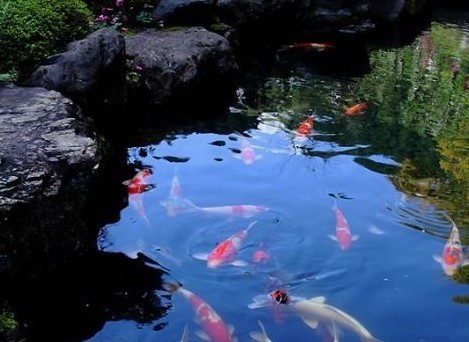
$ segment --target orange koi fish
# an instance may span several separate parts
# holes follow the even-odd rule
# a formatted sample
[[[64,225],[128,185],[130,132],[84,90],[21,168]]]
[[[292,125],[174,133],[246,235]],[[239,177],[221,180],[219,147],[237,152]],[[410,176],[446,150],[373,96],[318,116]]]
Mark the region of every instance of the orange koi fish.
[[[469,263],[469,261],[464,259],[464,255],[460,239],[459,231],[456,225],[452,219],[448,217],[452,224],[451,232],[444,246],[441,256],[434,255],[433,258],[442,265],[443,270],[446,275],[451,277],[456,273],[457,269],[464,265]]]
[[[368,106],[368,102],[364,101],[365,102],[362,102],[347,108],[345,112],[345,115],[352,116],[361,115],[367,107]]]
[[[322,43],[306,42],[304,43],[295,43],[287,45],[288,50],[289,49],[297,49],[310,50],[323,51],[327,49],[330,49],[335,47],[335,45],[331,43]]]
[[[145,212],[141,195],[142,193],[155,188],[154,184],[147,183],[153,172],[149,169],[143,169],[136,174],[132,179],[124,181],[123,184],[127,186],[128,197],[129,203],[137,213],[146,223],[147,225],[151,224]]]
[[[222,265],[226,264],[230,264],[234,266],[245,266],[248,264],[244,261],[240,260],[235,260],[235,257],[240,247],[242,242],[246,237],[249,231],[254,225],[258,221],[254,221],[245,229],[234,234],[223,241],[216,246],[207,256],[203,254],[196,254],[195,257],[207,261],[207,267],[212,268],[216,268]]]
[[[336,228],[335,235],[328,235],[332,240],[337,241],[339,245],[342,250],[346,250],[351,247],[351,242],[357,240],[359,236],[351,234],[350,228],[348,223],[345,217],[341,211],[336,204],[332,207],[335,212],[336,220]]]
[[[182,288],[181,286],[174,284],[170,284],[165,287],[172,293],[177,292],[187,299],[191,305],[197,316],[197,320],[203,329],[204,330],[196,333],[202,340],[213,342],[237,342],[237,338],[232,335],[234,330],[231,326],[227,326],[222,319],[212,307],[201,298],[190,291]]]

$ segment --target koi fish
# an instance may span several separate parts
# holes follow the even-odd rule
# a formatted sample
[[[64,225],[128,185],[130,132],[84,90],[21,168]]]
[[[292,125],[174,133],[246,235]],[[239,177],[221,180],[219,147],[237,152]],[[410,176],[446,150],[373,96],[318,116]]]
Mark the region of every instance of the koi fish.
[[[153,173],[151,169],[142,169],[131,179],[123,181],[122,184],[127,186],[128,194],[139,194],[146,191],[153,189],[156,185],[147,183],[147,181]]]
[[[264,248],[263,243],[261,243],[256,251],[253,253],[252,258],[253,262],[260,264],[260,263],[264,264],[270,261],[271,257],[270,253]]]
[[[345,250],[351,247],[351,242],[357,240],[359,236],[351,234],[350,228],[348,223],[345,217],[340,209],[339,209],[336,204],[332,207],[335,212],[336,220],[336,228],[335,235],[330,234],[328,235],[332,240],[337,241],[341,249]]]
[[[188,200],[186,200],[186,203],[191,206],[195,210],[200,211],[211,214],[228,215],[239,215],[245,218],[249,218],[257,214],[265,212],[269,210],[266,206],[252,205],[236,205],[226,206],[204,207],[200,207],[196,205]]]
[[[271,311],[273,317],[276,324],[283,324],[286,318],[286,314],[284,306],[296,301],[305,300],[303,297],[291,296],[284,289],[279,280],[273,277],[270,277],[270,285],[278,284],[278,287],[270,292],[266,295],[264,294],[255,296],[252,301],[247,307],[251,309],[255,309],[265,307],[269,307]]]
[[[368,106],[368,102],[365,101],[349,107],[345,109],[345,115],[352,116],[361,115],[367,107]]]
[[[191,305],[197,316],[197,320],[200,324],[203,330],[196,333],[202,340],[213,342],[237,342],[237,338],[233,336],[234,329],[230,326],[227,326],[222,319],[211,306],[202,299],[190,291],[185,289],[178,285],[174,284],[167,284],[166,286],[167,290],[171,293],[177,292],[187,299]]]
[[[254,163],[254,161],[258,160],[262,158],[262,156],[256,155],[254,149],[247,139],[242,135],[239,133],[241,140],[241,152],[239,153],[234,154],[234,157],[243,161],[245,165],[250,165]]]
[[[469,261],[464,259],[464,255],[460,239],[459,231],[456,225],[452,219],[448,217],[452,224],[451,232],[444,246],[441,256],[434,255],[433,258],[442,265],[443,270],[446,275],[451,277],[456,273],[457,269],[464,265],[469,263]]]
[[[155,188],[154,184],[147,183],[153,172],[149,169],[143,169],[136,174],[132,179],[124,181],[122,184],[127,186],[128,197],[129,203],[141,218],[145,221],[147,225],[150,225],[150,221],[147,216],[144,209],[143,201],[141,195],[142,193]]]
[[[195,257],[203,260],[207,260],[207,267],[212,268],[216,268],[222,265],[226,264],[230,264],[234,266],[245,266],[248,264],[244,261],[234,259],[240,247],[242,242],[246,237],[250,229],[255,225],[257,221],[254,221],[245,229],[236,233],[229,237],[219,244],[212,250],[208,256],[206,256],[203,254],[196,254]]]
[[[168,216],[174,217],[182,211],[187,205],[187,200],[183,199],[180,194],[182,194],[179,180],[177,175],[175,173],[172,179],[171,186],[167,199],[159,203],[166,208]]]
[[[335,307],[324,303],[326,297],[320,296],[309,299],[298,301],[292,304],[293,309],[307,325],[313,329],[317,328],[320,322],[330,323],[349,329],[357,334],[363,342],[380,342],[380,340],[372,336],[372,335],[363,325],[350,315]]]
[[[296,130],[296,133],[301,136],[306,136],[310,134],[313,128],[313,123],[314,119],[313,116],[309,116],[304,120],[302,121]]]
[[[258,323],[261,329],[261,332],[250,332],[250,335],[252,339],[258,342],[272,342],[272,341],[268,336],[267,334],[264,326],[260,320],[258,320]]]
[[[304,43],[296,43],[287,45],[286,48],[291,49],[297,49],[310,50],[323,51],[327,49],[330,49],[335,47],[335,45],[331,43],[321,43],[308,42]]]

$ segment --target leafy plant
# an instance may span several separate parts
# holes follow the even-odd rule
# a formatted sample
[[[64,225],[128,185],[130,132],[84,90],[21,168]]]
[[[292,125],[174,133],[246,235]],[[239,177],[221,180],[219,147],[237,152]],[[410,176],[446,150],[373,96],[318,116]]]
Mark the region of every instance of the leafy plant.
[[[0,0],[0,73],[9,73],[13,70],[17,70],[20,79],[26,78],[33,69],[46,57],[61,51],[67,43],[83,37],[90,32],[90,24],[92,20],[92,14],[86,5],[82,0]]]

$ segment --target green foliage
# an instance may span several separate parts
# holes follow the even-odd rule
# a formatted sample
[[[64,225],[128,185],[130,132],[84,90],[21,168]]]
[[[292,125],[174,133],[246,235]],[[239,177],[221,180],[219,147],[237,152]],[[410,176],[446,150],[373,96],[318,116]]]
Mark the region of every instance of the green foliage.
[[[461,283],[469,284],[469,266],[464,266],[460,268],[459,268],[453,277],[453,278],[456,282]]]
[[[16,329],[18,325],[17,321],[15,319],[13,314],[8,312],[4,312],[0,314],[0,336],[7,334]]]
[[[17,70],[20,78],[26,77],[46,57],[54,54],[62,50],[68,42],[81,38],[90,32],[90,24],[92,20],[92,15],[85,3],[79,0],[0,0],[0,73],[7,73],[13,70]]]

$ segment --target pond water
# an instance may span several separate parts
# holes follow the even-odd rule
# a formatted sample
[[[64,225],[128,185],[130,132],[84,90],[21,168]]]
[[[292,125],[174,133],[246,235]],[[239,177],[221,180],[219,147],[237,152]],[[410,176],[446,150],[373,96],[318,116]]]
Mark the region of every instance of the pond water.
[[[285,49],[277,54],[277,64],[252,81],[241,84],[229,114],[211,122],[186,124],[161,133],[153,142],[128,148],[128,164],[134,169],[129,179],[142,170],[150,170],[152,174],[129,183],[128,205],[121,211],[118,220],[102,227],[97,241],[98,249],[106,253],[118,253],[145,261],[148,267],[164,269],[164,283],[180,285],[211,306],[239,341],[251,341],[250,332],[260,330],[258,321],[262,322],[271,341],[333,341],[334,318],[320,318],[317,329],[312,329],[300,317],[294,302],[324,295],[326,303],[345,312],[377,339],[384,341],[469,341],[469,306],[458,303],[457,296],[468,296],[468,285],[458,283],[446,275],[432,256],[441,254],[454,220],[465,244],[469,219],[468,200],[469,64],[469,30],[466,21],[453,25],[434,23],[410,44],[403,47],[362,46],[369,59],[358,63],[346,58],[349,46],[320,49]],[[191,341],[198,341],[197,330],[204,330],[202,312],[179,291],[170,295],[156,283],[155,292],[168,309],[163,316],[143,322],[130,318],[109,320],[89,341],[182,341],[185,328]],[[249,226],[245,236],[239,239],[235,255],[218,267],[209,267],[203,258],[224,241]],[[340,334],[335,341],[360,341],[360,334],[339,324]],[[329,59],[351,69],[349,73],[325,72],[320,66]],[[273,290],[285,290],[290,297],[290,304],[277,304],[267,295]],[[351,238],[336,237],[336,226],[345,227],[340,212],[348,223]],[[348,109],[365,102],[361,109]],[[303,122],[312,117],[311,127]]]
[[[10,340],[39,341],[202,341],[200,330],[212,341],[250,341],[263,326],[271,341],[379,341],[456,342],[469,341],[469,266],[463,266],[454,275],[447,266],[459,256],[455,254],[444,256],[445,245],[457,226],[464,254],[469,256],[469,11],[438,12],[433,20],[411,27],[401,36],[381,32],[375,35],[302,36],[279,43],[261,42],[247,59],[232,102],[210,119],[206,118],[219,107],[216,100],[191,112],[189,117],[171,111],[158,125],[145,125],[140,132],[128,127],[124,154],[118,141],[116,157],[99,169],[99,183],[91,201],[90,231],[76,245],[96,246],[96,251],[61,264],[54,273],[37,279],[18,267],[18,279],[1,280],[0,335],[15,328],[16,321],[24,337]],[[25,252],[24,237],[19,238],[16,249]],[[188,101],[182,107],[199,108]],[[435,260],[445,258],[446,268]]]

